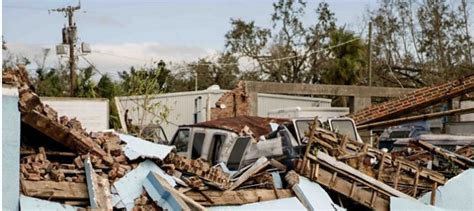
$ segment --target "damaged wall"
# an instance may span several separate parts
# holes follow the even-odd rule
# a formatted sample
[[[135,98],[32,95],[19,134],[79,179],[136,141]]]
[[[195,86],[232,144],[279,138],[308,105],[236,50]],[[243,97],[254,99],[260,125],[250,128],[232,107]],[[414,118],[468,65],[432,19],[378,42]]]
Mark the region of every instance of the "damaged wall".
[[[240,81],[234,89],[230,91],[223,94],[219,100],[215,103],[216,108],[211,108],[211,120],[223,118],[227,117],[244,116],[250,115],[249,98],[245,91],[244,82]]]
[[[6,210],[19,210],[19,182],[18,177],[20,158],[20,113],[18,109],[18,93],[17,88],[12,88],[3,86],[2,97],[2,114],[3,112],[2,121],[2,172],[2,208]]]
[[[244,81],[240,81],[234,89],[223,94],[221,98],[215,103],[215,108],[211,108],[211,120],[230,117],[241,116],[247,116],[251,115],[251,107],[257,105],[257,116],[264,117],[268,117],[270,111],[274,111],[275,109],[292,108],[298,107],[303,108],[331,107],[331,99],[307,97],[296,96],[292,95],[282,95],[261,93],[257,93],[257,102],[252,101],[246,91],[246,86]]]

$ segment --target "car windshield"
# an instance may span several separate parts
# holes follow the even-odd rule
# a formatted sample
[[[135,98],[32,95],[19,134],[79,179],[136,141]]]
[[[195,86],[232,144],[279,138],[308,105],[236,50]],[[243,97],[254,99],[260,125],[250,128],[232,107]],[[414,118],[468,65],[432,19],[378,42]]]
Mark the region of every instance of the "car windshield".
[[[305,137],[305,132],[309,130],[309,126],[313,123],[314,120],[297,120],[296,122],[296,126],[298,130],[299,137],[301,138]]]
[[[187,129],[180,129],[176,134],[173,139],[172,144],[173,145],[176,147],[176,151],[179,152],[186,152],[188,147],[189,137],[190,131]]]
[[[400,131],[392,131],[389,136],[391,138],[408,138],[410,135],[410,131],[408,130],[404,131],[404,130]]]

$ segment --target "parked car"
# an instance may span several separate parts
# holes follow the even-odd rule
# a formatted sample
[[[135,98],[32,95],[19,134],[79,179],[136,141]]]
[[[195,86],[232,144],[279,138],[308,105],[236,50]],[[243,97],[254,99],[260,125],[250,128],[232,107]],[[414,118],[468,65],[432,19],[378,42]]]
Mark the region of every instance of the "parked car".
[[[309,125],[315,121],[311,118],[296,118],[292,119],[272,118],[245,116],[219,119],[190,125],[183,125],[178,128],[171,142],[176,148],[177,153],[192,159],[200,158],[206,160],[214,165],[219,163],[224,162],[230,170],[237,170],[263,156],[270,157],[283,157],[290,159],[299,156],[301,149],[305,146],[306,140],[304,134],[308,129]],[[356,129],[353,119],[345,118],[333,118],[318,124],[329,129],[344,134],[353,140],[361,141]]]
[[[416,125],[406,125],[402,126],[398,126],[389,128],[382,133],[381,138],[380,136],[378,148],[380,149],[384,149],[384,148],[390,151],[393,149],[394,143],[398,141],[398,140],[407,139],[412,138],[410,139],[415,139],[421,135],[431,133],[431,131],[430,131],[424,127]]]

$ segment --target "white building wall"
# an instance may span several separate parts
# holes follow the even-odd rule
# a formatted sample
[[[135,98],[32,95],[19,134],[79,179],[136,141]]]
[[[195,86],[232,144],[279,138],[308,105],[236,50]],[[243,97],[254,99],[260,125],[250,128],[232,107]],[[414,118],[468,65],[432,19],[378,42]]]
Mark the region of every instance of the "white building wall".
[[[268,114],[268,112],[276,109],[280,109],[292,107],[331,107],[331,99],[306,97],[292,96],[284,95],[270,94],[258,93],[258,116],[266,117]]]
[[[76,118],[81,122],[82,127],[86,129],[86,131],[90,132],[95,131],[100,131],[104,130],[109,129],[109,110],[108,99],[100,98],[74,98],[46,97],[42,97],[40,98],[43,103],[48,105],[57,111],[59,117],[64,116],[68,116],[69,119]]]
[[[143,108],[145,97],[141,96],[117,97],[116,99],[119,104],[122,116],[128,108],[128,118],[132,119],[132,123],[135,125],[141,125],[145,126],[150,123],[159,123],[163,121],[158,114],[166,110],[165,107],[169,110],[167,119],[169,123],[163,123],[161,124],[168,138],[171,139],[179,125],[194,123],[195,103],[196,98],[201,97],[200,115],[199,119],[202,121],[206,121],[208,114],[207,104],[208,99],[210,107],[215,107],[215,104],[225,91],[226,90],[203,90],[205,91],[172,93],[152,96],[148,96],[149,103],[146,104],[152,109],[145,109],[148,110],[154,110],[154,112],[148,112],[142,113],[146,110]]]
[[[471,114],[464,114],[460,115],[460,121],[474,121],[474,113],[469,113]],[[461,101],[460,109],[461,108],[473,108],[474,106],[474,101],[470,100],[471,101]]]
[[[165,107],[169,109],[168,118],[167,116],[168,123],[161,124],[168,138],[171,139],[180,124],[194,124],[195,102],[195,98],[201,97],[200,116],[200,121],[206,121],[210,115],[210,108],[215,108],[215,104],[218,100],[227,90],[204,90],[200,91],[196,91],[164,94],[152,96],[148,96],[147,100],[149,101],[148,106],[154,106],[154,112],[144,112],[143,104],[145,100],[145,96],[131,96],[117,97],[116,100],[118,103],[120,115],[124,115],[128,108],[128,118],[132,119],[132,124],[145,126],[150,123],[157,123],[161,122],[158,114]],[[263,94],[258,94],[258,115],[265,117],[269,111],[273,109],[298,106],[305,107],[330,107],[331,99],[303,97],[288,96],[284,95]]]

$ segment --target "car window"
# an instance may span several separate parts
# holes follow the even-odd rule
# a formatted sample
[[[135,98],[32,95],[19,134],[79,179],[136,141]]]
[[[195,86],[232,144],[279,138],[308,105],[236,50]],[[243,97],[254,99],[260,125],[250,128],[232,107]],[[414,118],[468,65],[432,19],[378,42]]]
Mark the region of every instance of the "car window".
[[[333,131],[342,135],[345,135],[349,138],[353,140],[357,141],[356,133],[354,124],[353,123],[351,120],[341,119],[335,119],[330,121]]]
[[[176,151],[179,152],[187,152],[188,147],[189,137],[190,131],[187,129],[179,129],[174,138],[173,139],[172,144],[176,147]]]
[[[392,131],[389,136],[391,138],[409,138],[410,136],[410,131],[408,130],[405,131],[403,130],[399,131]]]
[[[195,133],[194,136],[193,141],[193,145],[192,150],[191,159],[196,159],[201,157],[202,149],[204,141],[205,135],[204,133]]]
[[[218,158],[219,160],[219,156],[221,149],[221,147],[226,137],[226,135],[222,134],[215,134],[212,139],[210,149],[208,155],[208,161],[213,165],[217,164]]]
[[[313,124],[314,120],[297,120],[296,122],[296,126],[298,129],[298,133],[300,138],[306,137],[305,136],[305,132],[308,131],[309,131],[309,126]],[[320,127],[321,125],[318,119],[318,125],[316,126]]]
[[[247,147],[250,142],[250,137],[241,137],[236,140],[231,152],[229,158],[227,162],[227,166],[229,170],[238,170],[240,166],[242,160],[246,149],[247,149]]]

